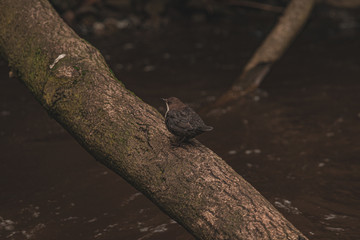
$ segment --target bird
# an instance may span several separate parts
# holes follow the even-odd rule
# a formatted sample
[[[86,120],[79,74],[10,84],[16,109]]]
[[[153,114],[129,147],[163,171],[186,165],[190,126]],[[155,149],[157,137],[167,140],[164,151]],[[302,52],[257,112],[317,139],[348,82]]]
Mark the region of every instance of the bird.
[[[200,134],[206,132],[213,130],[213,127],[206,125],[199,115],[191,108],[182,102],[182,101],[175,97],[171,97],[169,98],[163,98],[166,104],[167,109],[165,115],[165,124],[169,132],[170,132],[177,137],[179,141],[176,145],[180,146],[183,142],[187,142],[191,139]]]

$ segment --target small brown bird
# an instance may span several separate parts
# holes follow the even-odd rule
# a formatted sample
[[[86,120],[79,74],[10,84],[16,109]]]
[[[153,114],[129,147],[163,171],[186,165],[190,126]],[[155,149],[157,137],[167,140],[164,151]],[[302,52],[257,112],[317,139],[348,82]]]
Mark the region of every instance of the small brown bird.
[[[168,130],[173,134],[179,138],[178,146],[185,141],[187,141],[204,132],[210,131],[214,128],[205,124],[198,114],[191,108],[185,104],[175,97],[171,97],[164,100],[167,106],[167,110],[165,114],[165,123]]]

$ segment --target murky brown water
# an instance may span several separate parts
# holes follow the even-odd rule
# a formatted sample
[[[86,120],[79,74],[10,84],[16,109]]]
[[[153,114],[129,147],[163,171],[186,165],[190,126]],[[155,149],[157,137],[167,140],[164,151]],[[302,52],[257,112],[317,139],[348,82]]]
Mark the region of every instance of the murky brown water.
[[[360,33],[358,24],[350,28],[345,28],[333,21],[315,14],[311,22],[282,59],[274,68],[261,87],[262,91],[233,107],[221,116],[204,116],[205,121],[216,128],[213,132],[200,136],[199,140],[219,154],[239,173],[252,184],[310,239],[359,239],[360,205],[360,45]],[[18,80],[8,78],[8,68],[4,60],[0,63],[0,239],[70,240],[75,239],[194,239],[187,232],[160,211],[149,201],[123,180],[98,163],[87,153],[53,120],[45,112]],[[211,101],[231,84],[271,24],[275,16],[246,16],[233,21],[226,20],[209,23],[177,22],[157,31],[128,29],[107,37],[87,37],[104,55],[118,77],[130,89],[150,104],[164,112],[161,97],[176,96],[198,109]]]

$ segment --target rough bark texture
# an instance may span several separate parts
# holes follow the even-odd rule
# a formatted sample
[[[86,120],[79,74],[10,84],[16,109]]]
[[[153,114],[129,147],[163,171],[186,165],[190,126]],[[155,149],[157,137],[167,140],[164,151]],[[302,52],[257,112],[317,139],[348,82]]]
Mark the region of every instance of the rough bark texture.
[[[285,10],[283,15],[279,20],[277,24],[254,54],[245,67],[241,75],[227,92],[218,98],[214,106],[217,107],[224,105],[241,97],[257,88],[270,69],[273,63],[280,58],[305,23],[309,16],[316,0],[292,0]]]
[[[197,142],[193,145],[175,148],[170,146],[170,135],[165,128],[163,117],[155,110],[126,89],[114,76],[101,55],[94,47],[79,37],[64,23],[46,0],[0,0],[0,50],[9,62],[10,66],[52,116],[65,128],[99,161],[124,178],[143,193],[165,212],[177,221],[199,239],[293,239],[302,239],[303,235],[249,184],[219,157],[210,150]],[[56,63],[55,60],[62,54],[66,55]]]

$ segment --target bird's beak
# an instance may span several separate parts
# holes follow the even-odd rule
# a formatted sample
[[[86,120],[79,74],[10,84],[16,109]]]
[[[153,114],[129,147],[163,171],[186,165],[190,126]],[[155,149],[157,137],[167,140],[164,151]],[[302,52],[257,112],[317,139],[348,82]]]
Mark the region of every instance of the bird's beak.
[[[164,101],[167,102],[167,99],[165,98],[160,98]]]

